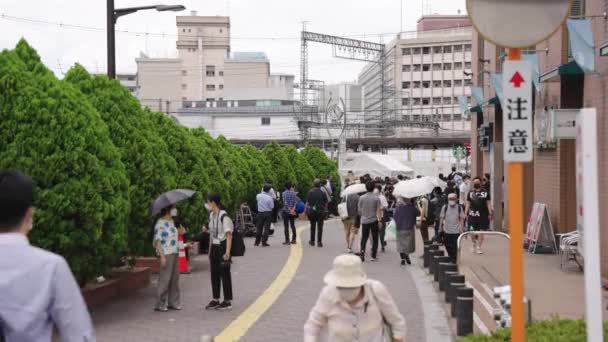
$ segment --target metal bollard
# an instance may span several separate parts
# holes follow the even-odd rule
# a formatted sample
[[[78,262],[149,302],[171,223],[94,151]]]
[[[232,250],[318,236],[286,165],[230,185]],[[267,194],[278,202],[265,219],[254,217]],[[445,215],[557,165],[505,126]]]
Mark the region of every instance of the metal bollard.
[[[435,261],[436,263],[435,257],[441,257],[445,254],[443,250],[434,250],[436,251],[432,251],[429,255],[429,272],[430,274],[434,274],[436,265]]]
[[[457,272],[453,272],[453,274],[448,274],[447,272],[444,278],[445,286],[445,301],[446,303],[450,303],[451,299],[450,294],[452,287],[453,284],[462,284],[462,286],[464,286],[465,280],[465,276]]]
[[[456,308],[457,330],[457,336],[465,336],[471,334],[473,331],[473,294],[474,290],[472,288],[464,287],[456,290]]]
[[[440,267],[439,267],[441,263],[445,263],[449,262],[450,258],[449,256],[435,256],[433,262],[433,272],[434,270],[433,277],[434,281],[437,282],[439,281],[439,275]]]
[[[456,299],[457,297],[457,292],[458,290],[466,287],[465,283],[461,283],[454,283],[450,284],[450,288],[448,289],[449,293],[449,297],[451,306],[451,317],[456,317],[456,313],[457,303]]]
[[[432,251],[434,251],[438,250],[439,246],[435,245],[431,244],[433,245],[424,246],[423,265],[426,268],[428,268],[430,264],[430,255]]]
[[[447,260],[443,259],[441,259],[438,263],[436,267],[437,272],[434,275],[435,281],[439,282],[440,283],[442,279],[443,274],[447,269],[447,265],[450,265],[451,263],[449,259],[449,257],[444,257],[442,258],[447,258]]]
[[[439,290],[443,292],[447,292],[447,287],[448,287],[446,282],[448,275],[454,275],[458,273],[456,269],[451,266],[455,264],[450,264],[446,265],[444,264],[440,264],[440,268],[443,268],[440,270],[439,285]]]

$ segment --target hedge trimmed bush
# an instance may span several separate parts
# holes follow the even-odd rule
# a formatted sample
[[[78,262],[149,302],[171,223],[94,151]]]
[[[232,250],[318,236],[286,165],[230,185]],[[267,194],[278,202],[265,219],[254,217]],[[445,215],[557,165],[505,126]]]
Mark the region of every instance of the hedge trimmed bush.
[[[586,341],[586,331],[585,322],[582,320],[552,319],[553,320],[536,321],[526,327],[526,342],[575,342]],[[494,332],[490,335],[473,335],[458,339],[458,342],[502,342],[511,341],[511,331],[508,327],[507,329],[500,329]],[[604,322],[604,336],[608,336],[608,322]]]
[[[297,184],[301,194],[309,188],[314,177],[337,175],[336,165],[317,148],[309,147],[301,154],[292,146],[268,145],[262,150],[249,146],[235,146],[223,137],[215,139],[202,129],[188,129],[167,115],[140,108],[139,101],[116,81],[103,76],[92,76],[78,64],[70,70],[64,80],[59,80],[41,62],[36,52],[22,39],[14,50],[0,52],[0,169],[17,169],[32,176],[36,183],[37,198],[35,202],[34,229],[30,236],[33,244],[60,254],[66,258],[80,283],[102,274],[118,259],[127,255],[152,255],[152,232],[155,219],[148,212],[151,202],[161,193],[178,187],[196,190],[195,198],[178,204],[179,215],[191,232],[198,232],[209,216],[203,205],[206,192],[219,192],[231,216],[242,202],[249,202],[255,209],[255,197],[266,181],[272,182],[279,191],[287,180]]]

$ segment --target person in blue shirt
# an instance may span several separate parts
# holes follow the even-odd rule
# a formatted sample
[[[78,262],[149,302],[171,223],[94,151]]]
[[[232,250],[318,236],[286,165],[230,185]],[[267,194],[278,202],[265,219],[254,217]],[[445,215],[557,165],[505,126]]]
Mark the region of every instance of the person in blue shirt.
[[[296,237],[295,218],[298,216],[296,212],[296,205],[300,200],[297,195],[291,182],[287,182],[285,186],[285,190],[282,195],[283,201],[283,208],[282,215],[284,223],[284,227],[285,239],[283,245],[296,244]],[[289,226],[291,226],[292,237],[290,242]]]
[[[96,341],[95,334],[91,319],[79,287],[65,259],[58,255],[30,245],[27,236],[33,228],[34,185],[32,179],[17,171],[0,171],[0,340],[6,341],[51,342],[55,328],[61,341],[71,342]]]
[[[180,274],[178,265],[179,257],[179,250],[178,239],[179,233],[173,218],[177,216],[178,212],[174,205],[161,209],[160,217],[157,221],[154,230],[154,236],[153,245],[159,258],[160,264],[159,276],[157,292],[157,300],[155,308],[156,311],[165,312],[169,310],[181,310],[180,300],[179,277]]]
[[[258,212],[257,219],[257,223],[256,227],[257,229],[255,241],[255,246],[259,246],[261,241],[263,247],[269,246],[268,241],[269,232],[272,219],[272,214],[274,207],[274,200],[270,194],[272,188],[270,184],[266,184],[263,188],[262,192],[256,196]]]

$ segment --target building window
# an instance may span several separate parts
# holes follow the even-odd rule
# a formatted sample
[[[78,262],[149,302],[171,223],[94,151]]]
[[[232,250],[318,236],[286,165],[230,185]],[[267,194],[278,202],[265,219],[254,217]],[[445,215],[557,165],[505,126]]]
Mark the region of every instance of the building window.
[[[416,89],[420,88],[421,86],[421,82],[419,81],[414,81],[413,84],[413,88]]]
[[[420,119],[420,115],[413,115],[413,121],[419,121]]]
[[[409,89],[410,87],[410,82],[402,82],[402,89]]]
[[[269,126],[271,123],[271,118],[267,117],[263,117],[262,119],[261,117],[261,125],[264,126]]]
[[[430,47],[423,47],[422,50],[423,54],[430,54]]]
[[[218,71],[219,76],[224,76],[224,71]]]
[[[209,91],[215,91],[215,85],[211,84],[207,84],[209,85],[206,85],[206,90]]]
[[[220,28],[219,31],[221,33],[223,33],[223,29]]]
[[[430,86],[430,81],[423,81],[422,83],[422,87],[425,88],[429,88]]]
[[[425,105],[429,105],[430,101],[430,99],[428,98],[422,98],[422,103],[423,107]]]
[[[440,46],[437,46],[433,47],[433,53],[437,54],[441,54],[442,52],[442,47]]]
[[[182,31],[184,34],[186,31],[185,27]]]
[[[450,63],[444,63],[443,66],[443,70],[451,70],[452,68],[452,64]]]
[[[444,46],[443,48],[443,52],[446,53],[451,53],[452,51],[452,47],[450,46]]]
[[[224,85],[222,84],[220,84],[219,87],[219,89],[224,89]]]
[[[421,99],[419,98],[414,98],[413,101],[413,105],[420,105],[421,103]]]
[[[441,99],[440,97],[436,97],[435,99],[435,96],[432,100],[433,105],[440,105],[441,103]]]
[[[472,80],[470,79],[465,79],[464,84],[466,86],[471,86],[472,84]]]
[[[452,84],[451,80],[444,80],[443,83],[443,87],[446,88],[451,88]]]
[[[182,70],[182,74],[183,76],[187,75],[187,70]]]
[[[422,71],[429,71],[430,69],[430,64],[423,64],[422,69]]]
[[[585,0],[574,0],[572,3],[570,11],[570,16],[584,16],[585,14]]]
[[[451,104],[452,102],[452,98],[450,97],[444,97],[443,100],[443,104]]]
[[[412,54],[417,55],[415,54],[420,54],[421,52],[421,48],[413,48],[412,50]]]
[[[454,52],[462,52],[463,50],[463,46],[461,45],[455,45],[454,48]]]
[[[207,65],[206,68],[206,76],[209,77],[214,77],[215,75],[215,66],[213,65]]]
[[[409,72],[411,69],[411,65],[402,65],[402,72]]]
[[[208,102],[212,102],[215,101],[215,98],[206,98],[207,103]]]
[[[181,84],[181,88],[183,89],[187,89],[187,84]]]
[[[437,80],[433,81],[433,87],[436,88],[441,87],[441,83],[442,84],[440,80]]]
[[[465,44],[464,48],[465,50],[465,52],[471,52],[472,47],[471,44]]]
[[[441,65],[440,63],[437,63],[433,64],[433,70],[436,71],[441,71],[442,69]]]
[[[417,64],[413,66],[413,70],[416,71],[421,71],[421,65],[419,64]]]
[[[402,55],[411,55],[411,49],[409,48],[402,48]]]
[[[462,85],[462,80],[454,80],[454,86],[457,87],[461,87]]]
[[[403,106],[407,106],[411,103],[410,102],[409,98],[402,98],[402,104]]]
[[[455,62],[454,65],[454,70],[462,70],[462,66],[463,66],[462,62]]]
[[[465,69],[470,70],[472,66],[471,63],[472,62],[465,62]]]
[[[191,29],[188,29],[188,32],[191,33]]]
[[[187,97],[182,97],[182,101],[186,101],[187,99]]]

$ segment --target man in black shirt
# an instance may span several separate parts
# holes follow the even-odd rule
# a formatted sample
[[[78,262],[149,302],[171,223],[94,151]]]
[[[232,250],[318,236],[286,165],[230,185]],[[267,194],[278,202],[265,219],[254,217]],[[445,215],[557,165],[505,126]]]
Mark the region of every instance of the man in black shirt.
[[[306,202],[307,213],[310,223],[310,239],[309,243],[311,246],[315,246],[315,235],[318,247],[323,247],[322,241],[323,227],[325,215],[327,209],[328,199],[327,194],[321,190],[321,181],[317,178],[314,182],[314,188],[310,190],[307,196],[307,204]]]
[[[467,216],[467,227],[469,231],[485,231],[489,230],[491,215],[492,217],[492,211],[490,193],[486,189],[482,188],[480,176],[473,179],[473,188],[467,196],[467,202],[465,212]],[[472,252],[479,254],[483,253],[482,249],[483,235],[474,235],[473,240],[473,248]]]

